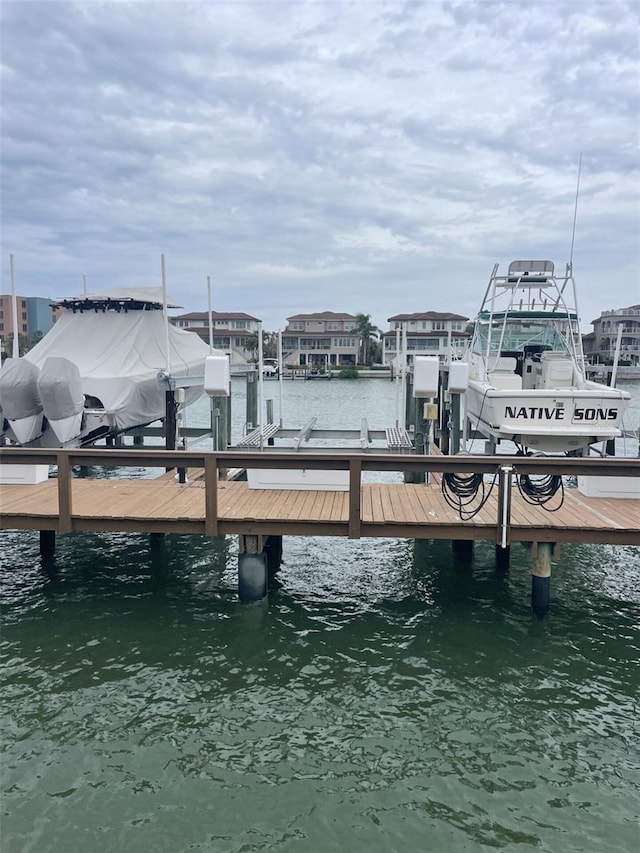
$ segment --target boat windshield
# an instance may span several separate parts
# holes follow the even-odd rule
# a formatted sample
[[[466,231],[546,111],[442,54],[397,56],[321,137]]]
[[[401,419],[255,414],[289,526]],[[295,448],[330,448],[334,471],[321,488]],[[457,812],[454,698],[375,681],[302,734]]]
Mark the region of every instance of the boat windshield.
[[[525,347],[533,346],[556,351],[568,352],[567,342],[560,330],[554,325],[547,323],[539,323],[515,320],[509,320],[504,324],[500,323],[493,326],[491,330],[490,353],[499,354],[499,351],[524,351]],[[474,339],[473,352],[486,355],[490,324],[486,323],[477,323],[476,332]]]

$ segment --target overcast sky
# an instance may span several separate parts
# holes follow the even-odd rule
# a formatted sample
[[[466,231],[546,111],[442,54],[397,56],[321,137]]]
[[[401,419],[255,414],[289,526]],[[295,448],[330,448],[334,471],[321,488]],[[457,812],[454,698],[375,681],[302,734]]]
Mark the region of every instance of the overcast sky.
[[[81,294],[83,273],[90,289],[161,284],[161,253],[165,253],[169,294],[188,310],[207,310],[207,275],[212,277],[214,310],[247,312],[262,319],[266,330],[280,329],[291,314],[324,310],[371,314],[375,324],[386,329],[388,316],[403,312],[450,311],[472,317],[477,312],[492,266],[518,258],[549,258],[562,270],[570,255],[579,158],[583,156],[574,253],[583,331],[601,311],[640,302],[639,50],[640,4],[634,0],[387,2],[380,0],[297,2],[38,2],[2,0],[2,292],[10,292],[9,253],[14,253],[19,294],[52,297]]]

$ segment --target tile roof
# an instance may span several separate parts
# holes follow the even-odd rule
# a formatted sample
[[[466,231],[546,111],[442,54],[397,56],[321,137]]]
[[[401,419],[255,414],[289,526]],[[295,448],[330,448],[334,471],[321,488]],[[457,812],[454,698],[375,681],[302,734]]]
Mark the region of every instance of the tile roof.
[[[438,312],[430,311],[428,312],[408,313],[400,314],[387,318],[387,322],[398,321],[425,320],[462,320],[467,321],[469,318],[465,316],[447,312]]]

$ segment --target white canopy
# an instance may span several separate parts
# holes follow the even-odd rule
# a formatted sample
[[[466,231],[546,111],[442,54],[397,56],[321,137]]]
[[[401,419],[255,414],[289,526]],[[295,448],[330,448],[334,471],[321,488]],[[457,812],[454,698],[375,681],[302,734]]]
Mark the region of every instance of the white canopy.
[[[135,288],[115,288],[68,297],[55,298],[54,303],[72,302],[77,303],[103,301],[126,302],[143,302],[163,306],[163,291],[161,287],[137,287]],[[167,308],[178,308],[183,307],[167,296]]]
[[[120,430],[151,422],[165,416],[164,390],[158,385],[158,373],[167,369],[166,344],[167,333],[162,310],[103,311],[84,311],[75,313],[65,308],[51,330],[24,358],[41,368],[48,357],[64,357],[77,364],[80,372],[83,394],[97,398],[106,409],[114,412],[116,425]],[[176,379],[188,376],[204,376],[204,364],[210,348],[195,334],[169,325],[169,374]],[[202,394],[202,385],[186,388],[186,405],[193,402]],[[218,350],[215,354],[225,354]]]

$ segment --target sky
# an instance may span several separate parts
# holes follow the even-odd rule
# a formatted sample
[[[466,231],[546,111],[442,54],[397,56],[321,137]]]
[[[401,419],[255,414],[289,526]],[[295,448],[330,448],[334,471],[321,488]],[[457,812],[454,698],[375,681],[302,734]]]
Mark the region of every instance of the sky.
[[[112,287],[161,285],[161,255],[165,256],[168,294],[188,311],[207,311],[209,275],[214,311],[249,313],[274,332],[293,314],[327,311],[370,314],[374,324],[386,330],[389,316],[408,312],[443,311],[475,316],[494,264],[524,258],[551,259],[562,272],[572,250],[583,332],[602,311],[640,303],[640,44],[640,4],[636,0],[474,1],[341,0],[237,2],[3,1],[0,5],[2,235],[1,290],[10,293],[9,254],[14,254],[16,293],[51,298],[81,294],[85,275],[89,292]]]

